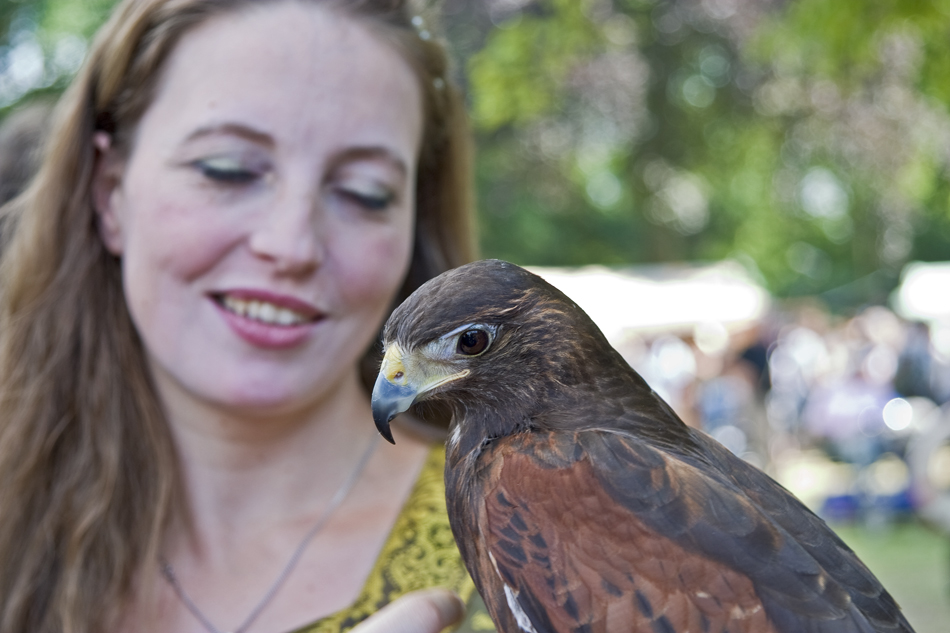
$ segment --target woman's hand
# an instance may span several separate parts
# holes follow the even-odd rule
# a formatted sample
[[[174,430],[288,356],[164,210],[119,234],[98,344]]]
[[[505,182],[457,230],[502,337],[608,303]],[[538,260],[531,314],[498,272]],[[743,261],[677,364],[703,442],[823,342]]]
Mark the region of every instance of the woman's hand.
[[[464,615],[464,607],[459,597],[447,589],[434,588],[412,592],[401,597],[382,609],[353,629],[351,633],[438,633],[445,628],[461,621]]]

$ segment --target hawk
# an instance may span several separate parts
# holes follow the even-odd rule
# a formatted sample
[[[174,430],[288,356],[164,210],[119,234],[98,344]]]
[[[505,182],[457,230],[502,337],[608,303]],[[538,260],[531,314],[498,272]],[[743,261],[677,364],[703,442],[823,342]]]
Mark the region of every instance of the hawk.
[[[373,415],[380,433],[391,442],[390,420],[417,403],[441,403],[452,412],[454,427],[447,442],[445,479],[450,522],[463,558],[498,630],[504,633],[630,632],[675,633],[844,633],[913,632],[894,600],[857,556],[822,521],[779,484],[702,433],[688,427],[610,345],[594,323],[569,298],[534,274],[507,262],[487,260],[456,268],[426,283],[393,312],[383,331],[384,357],[372,396]]]

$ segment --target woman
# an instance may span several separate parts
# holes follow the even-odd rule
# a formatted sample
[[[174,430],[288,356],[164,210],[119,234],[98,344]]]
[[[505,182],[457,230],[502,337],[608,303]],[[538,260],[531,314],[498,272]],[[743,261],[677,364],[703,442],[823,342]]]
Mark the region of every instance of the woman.
[[[63,99],[44,165],[33,185],[6,213],[11,229],[1,266],[0,363],[0,628],[5,631],[247,631],[336,630],[353,625],[404,591],[440,582],[425,573],[428,547],[458,591],[469,587],[441,528],[424,528],[442,543],[404,537],[425,527],[441,475],[430,444],[408,434],[395,447],[377,451],[361,365],[373,370],[372,342],[390,307],[429,277],[469,258],[466,140],[461,102],[446,82],[444,53],[397,0],[126,0],[99,33],[83,70]],[[431,593],[380,613],[382,630],[438,630],[454,617],[452,598]]]

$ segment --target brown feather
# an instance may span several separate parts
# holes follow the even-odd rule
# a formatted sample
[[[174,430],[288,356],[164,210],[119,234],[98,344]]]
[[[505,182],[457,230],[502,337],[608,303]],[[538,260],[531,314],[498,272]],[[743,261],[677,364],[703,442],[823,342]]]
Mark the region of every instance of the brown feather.
[[[643,524],[635,515],[607,495],[588,462],[581,461],[566,469],[545,469],[522,451],[521,442],[503,439],[493,444],[484,457],[493,465],[479,482],[482,491],[476,495],[485,501],[476,521],[479,538],[493,555],[499,571],[488,575],[490,585],[507,581],[513,589],[532,594],[536,600],[546,605],[552,633],[582,629],[597,633],[620,630],[647,631],[653,630],[752,633],[775,633],[749,579],[718,562],[693,554]],[[507,603],[493,605],[486,601],[492,614],[509,609]],[[489,595],[505,595],[502,588]]]

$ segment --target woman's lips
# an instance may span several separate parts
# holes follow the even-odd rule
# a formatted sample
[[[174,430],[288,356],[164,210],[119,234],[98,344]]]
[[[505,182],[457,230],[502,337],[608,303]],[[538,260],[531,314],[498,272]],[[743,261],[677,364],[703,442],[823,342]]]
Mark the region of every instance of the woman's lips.
[[[300,343],[309,335],[313,328],[324,316],[318,309],[306,302],[293,297],[260,290],[236,289],[210,295],[212,301],[234,332],[243,339],[254,346],[271,349],[282,349],[292,347]]]

